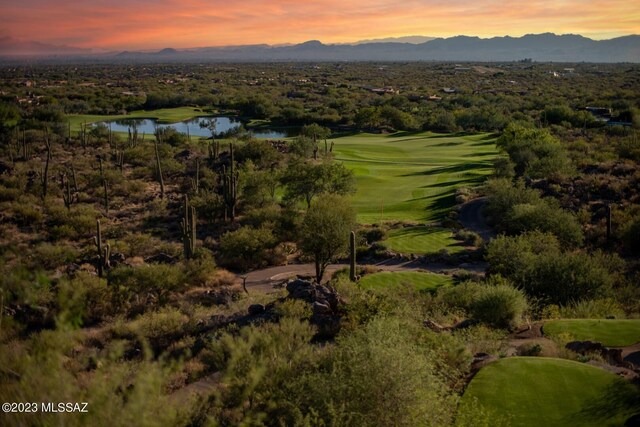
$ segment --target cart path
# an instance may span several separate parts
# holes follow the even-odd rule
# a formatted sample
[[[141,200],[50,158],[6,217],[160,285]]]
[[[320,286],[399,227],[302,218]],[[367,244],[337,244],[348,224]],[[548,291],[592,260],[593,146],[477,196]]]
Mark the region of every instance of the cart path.
[[[282,266],[272,267],[253,271],[244,275],[237,275],[237,282],[242,283],[243,277],[246,277],[246,285],[248,290],[262,291],[267,292],[273,290],[273,285],[280,283],[290,278],[298,276],[307,277],[311,277],[315,276],[315,266],[311,263],[306,264],[293,264]],[[394,259],[390,259],[376,264],[359,264],[359,267],[364,267],[370,269],[377,269],[381,271],[422,271],[441,274],[451,274],[456,271],[460,270],[460,268],[447,265],[434,263],[426,264],[416,261],[399,261]],[[348,264],[330,264],[325,271],[324,280],[329,280],[333,274],[339,269],[348,268]],[[474,263],[472,264],[466,264],[464,269],[470,271],[481,273],[485,271],[486,263]]]

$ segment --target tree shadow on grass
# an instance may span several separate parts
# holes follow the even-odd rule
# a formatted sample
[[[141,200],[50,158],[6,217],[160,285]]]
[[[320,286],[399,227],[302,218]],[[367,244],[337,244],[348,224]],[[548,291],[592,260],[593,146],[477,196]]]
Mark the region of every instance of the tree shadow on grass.
[[[448,166],[439,167],[423,171],[408,173],[409,174],[400,175],[404,177],[413,176],[428,176],[437,175],[443,173],[461,172],[482,167],[486,167],[489,165],[485,162],[468,162],[459,164]]]
[[[640,414],[640,389],[635,385],[621,379],[616,379],[613,383],[606,388],[600,395],[585,402],[582,410],[575,414],[575,418],[571,417],[574,425],[578,425],[575,419],[594,420],[610,420],[619,417],[623,420]],[[624,424],[633,426],[639,424]]]
[[[463,142],[461,141],[459,142],[445,142],[437,144],[431,145],[428,147],[441,147],[458,146],[463,144]]]
[[[457,133],[441,134],[440,134],[429,136],[430,139],[435,139],[454,138],[459,137],[472,136],[473,135],[465,132],[455,132]]]
[[[455,205],[455,194],[451,193],[433,198],[432,202],[427,206],[426,210],[429,211],[440,212],[450,208]],[[441,217],[443,215],[437,215]]]
[[[452,186],[460,186],[470,184],[480,184],[485,179],[485,175],[479,175],[477,176],[459,180],[453,181],[448,181],[421,186],[420,188],[440,188]]]
[[[394,230],[392,237],[395,239],[398,238],[405,238],[422,236],[431,234],[435,234],[443,231],[444,229],[437,227],[414,226],[410,227],[405,227],[398,230]]]
[[[478,157],[497,156],[497,154],[492,152],[488,152],[484,153],[469,153],[462,156],[463,157]]]
[[[483,138],[478,142],[471,144],[471,146],[495,146],[496,144],[495,140],[493,139],[488,140]]]

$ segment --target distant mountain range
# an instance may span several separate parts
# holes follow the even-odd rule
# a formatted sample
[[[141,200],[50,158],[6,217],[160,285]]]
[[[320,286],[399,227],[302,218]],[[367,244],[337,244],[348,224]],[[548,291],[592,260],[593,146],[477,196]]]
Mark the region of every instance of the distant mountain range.
[[[29,41],[17,40],[7,36],[3,37],[0,37],[0,56],[14,57],[18,56],[27,57],[39,57],[57,55],[71,55],[69,56],[91,54],[93,50],[64,46],[53,45],[34,41]]]
[[[293,45],[270,46],[266,45],[253,45],[180,49],[166,48],[159,51],[133,51],[94,53],[90,50],[48,45],[35,42],[22,43],[22,50],[6,38],[0,40],[0,54],[6,61],[28,56],[31,60],[48,61],[143,63],[168,62],[235,62],[342,61],[514,61],[527,58],[536,61],[571,62],[640,62],[640,36],[632,35],[606,40],[594,40],[578,35],[558,35],[547,33],[513,38],[509,36],[484,39],[478,37],[460,36],[448,38],[432,38],[420,36],[385,39],[367,40],[353,44],[324,44],[316,40]]]

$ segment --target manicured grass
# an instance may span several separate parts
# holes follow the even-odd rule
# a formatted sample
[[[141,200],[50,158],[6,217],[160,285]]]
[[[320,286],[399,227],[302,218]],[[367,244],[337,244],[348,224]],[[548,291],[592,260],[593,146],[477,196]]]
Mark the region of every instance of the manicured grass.
[[[461,243],[453,238],[453,234],[450,230],[432,227],[404,227],[396,229],[390,231],[387,239],[381,242],[384,246],[393,251],[406,254],[420,254],[433,253],[445,249],[451,253],[461,252],[465,248]]]
[[[462,186],[472,186],[480,184],[491,171],[493,158],[497,155],[495,140],[486,134],[465,136],[440,135],[427,132],[413,133],[402,132],[388,135],[362,133],[355,135],[335,138],[334,157],[356,173],[357,191],[352,201],[358,213],[358,221],[362,223],[375,223],[383,220],[420,221],[424,222],[441,219],[455,203],[454,190]]]
[[[513,357],[500,360],[490,364],[480,370],[468,386],[462,398],[459,411],[468,410],[475,399],[481,405],[499,415],[511,417],[511,425],[524,427],[555,426],[621,426],[630,414],[613,407],[632,392],[629,386],[620,386],[618,378],[613,374],[592,366],[576,362],[559,359],[527,357]]]
[[[543,327],[543,330],[546,335],[557,335],[563,333],[570,335],[574,339],[583,341],[588,340],[599,342],[607,346],[619,347],[635,344],[640,342],[640,319],[566,319],[546,322]]]
[[[211,115],[199,108],[187,107],[178,107],[180,108],[161,109],[145,111],[145,110],[134,111],[126,115],[68,115],[71,125],[73,131],[79,131],[81,123],[92,123],[111,120],[132,119],[157,119],[159,123],[174,123],[190,119],[194,117]]]
[[[407,271],[401,272],[384,272],[365,275],[359,282],[360,286],[367,289],[374,289],[398,287],[403,284],[411,284],[418,290],[434,290],[441,286],[449,285],[453,282],[449,276],[431,273]]]

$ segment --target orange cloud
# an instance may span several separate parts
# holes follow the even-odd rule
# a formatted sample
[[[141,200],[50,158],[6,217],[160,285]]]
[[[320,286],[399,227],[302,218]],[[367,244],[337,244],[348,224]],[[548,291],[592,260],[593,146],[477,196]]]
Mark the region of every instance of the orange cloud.
[[[547,32],[584,34],[596,38],[605,38],[640,32],[640,7],[634,2],[618,0],[600,1],[578,0],[551,1],[543,0],[517,0],[508,2],[493,0],[408,0],[401,2],[386,0],[323,0],[314,2],[253,0],[239,2],[212,0],[84,0],[23,0],[1,6],[0,33],[16,38],[83,47],[95,47],[109,49],[153,49],[165,47],[185,47],[265,43],[274,44],[318,39],[328,43],[355,41],[359,39],[417,34],[446,37],[461,34],[485,37],[508,34],[515,36],[531,33]]]

